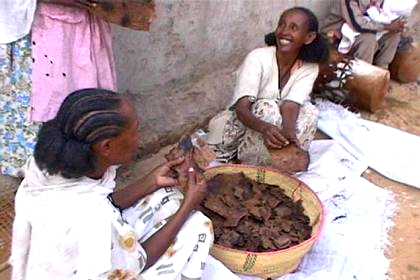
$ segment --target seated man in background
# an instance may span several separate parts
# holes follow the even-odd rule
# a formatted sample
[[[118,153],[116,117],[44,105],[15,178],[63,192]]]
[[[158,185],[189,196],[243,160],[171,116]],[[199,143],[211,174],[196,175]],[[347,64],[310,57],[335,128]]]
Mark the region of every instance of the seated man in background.
[[[403,20],[399,18],[394,20],[389,23],[385,23],[374,16],[378,10],[381,10],[384,0],[340,0],[338,1],[332,1],[330,12],[324,23],[323,31],[329,38],[341,40],[339,48],[339,52],[346,53],[351,52],[355,57],[385,69],[387,69],[394,57],[405,25]]]

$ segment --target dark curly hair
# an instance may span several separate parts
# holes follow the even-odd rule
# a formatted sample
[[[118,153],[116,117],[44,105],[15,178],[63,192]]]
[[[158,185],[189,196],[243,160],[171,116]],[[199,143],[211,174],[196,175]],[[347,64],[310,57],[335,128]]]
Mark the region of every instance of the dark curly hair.
[[[45,170],[51,175],[59,174],[66,178],[79,178],[95,171],[96,167],[96,157],[92,149],[92,145],[100,141],[120,135],[128,125],[128,119],[122,115],[119,111],[123,99],[122,95],[109,90],[99,89],[82,89],[74,92],[67,97],[62,104],[55,118],[43,124],[38,134],[38,140],[35,147],[34,156],[36,162],[41,170]]]
[[[324,63],[328,61],[329,55],[329,47],[328,42],[319,32],[319,24],[318,20],[316,16],[313,12],[306,8],[302,7],[294,7],[287,10],[284,13],[292,11],[296,11],[304,13],[308,19],[308,30],[316,33],[316,37],[312,43],[307,45],[303,46],[299,54],[299,59],[305,62],[314,63]],[[265,35],[265,43],[269,46],[277,46],[275,32]]]

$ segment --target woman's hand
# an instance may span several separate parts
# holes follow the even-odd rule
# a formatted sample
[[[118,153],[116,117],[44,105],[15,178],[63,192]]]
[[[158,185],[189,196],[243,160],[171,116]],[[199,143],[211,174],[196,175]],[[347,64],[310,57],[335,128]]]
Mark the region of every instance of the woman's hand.
[[[115,191],[111,196],[115,204],[121,209],[125,209],[132,206],[134,204],[139,200],[150,194],[163,187],[177,185],[178,181],[169,175],[172,167],[182,163],[184,160],[184,158],[178,158],[178,159],[168,162],[156,168],[150,173],[146,176],[132,183],[124,188]]]
[[[189,175],[189,187],[184,199],[182,206],[178,210],[176,214],[172,216],[168,223],[167,223],[158,231],[143,243],[142,245],[146,252],[148,257],[145,269],[149,268],[152,265],[161,257],[175,239],[185,221],[190,217],[192,211],[197,208],[197,207],[206,196],[207,192],[207,186],[204,178],[198,174],[191,168],[188,173]]]
[[[283,136],[287,139],[289,143],[296,144],[297,146],[298,142],[295,130],[292,126],[292,128],[285,128],[281,129],[281,132]]]
[[[172,171],[172,167],[176,166],[181,164],[185,159],[184,157],[180,157],[180,158],[174,160],[166,163],[154,169],[150,174],[146,176],[145,181],[149,183],[154,192],[156,190],[163,187],[174,186],[179,184],[178,180],[172,177],[171,175]]]
[[[265,144],[268,148],[275,149],[280,149],[288,145],[289,141],[282,135],[280,128],[257,118],[251,111],[252,102],[250,101],[248,97],[243,97],[237,102],[236,107],[236,113],[239,119],[245,126],[261,133],[263,136]]]
[[[274,125],[267,123],[261,131],[262,134],[266,145],[268,148],[275,149],[280,149],[288,145],[290,143],[289,142],[285,136],[280,128]]]
[[[405,21],[401,19],[398,19],[388,24],[385,25],[385,30],[389,31],[394,33],[401,32],[404,30],[405,26]]]
[[[186,194],[185,195],[184,199],[183,206],[188,208],[190,210],[196,209],[200,204],[206,196],[208,192],[207,185],[207,184],[203,176],[199,174],[191,167],[188,171],[188,189]]]

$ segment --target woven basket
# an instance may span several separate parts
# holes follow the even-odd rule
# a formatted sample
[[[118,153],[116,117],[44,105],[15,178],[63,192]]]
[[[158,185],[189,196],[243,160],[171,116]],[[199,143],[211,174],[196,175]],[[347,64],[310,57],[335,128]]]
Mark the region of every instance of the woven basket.
[[[269,168],[258,167],[242,165],[223,165],[209,169],[205,172],[206,178],[209,179],[219,174],[230,174],[242,172],[245,176],[258,182],[277,186],[284,190],[286,195],[290,197],[295,201],[301,200],[304,209],[304,213],[309,217],[312,230],[311,238],[295,246],[286,249],[273,252],[260,253],[250,252],[233,249],[218,245],[214,245],[210,254],[220,261],[230,269],[237,273],[265,278],[275,278],[294,271],[300,263],[303,257],[313,246],[319,236],[323,219],[323,208],[321,203],[314,192],[302,182],[296,179]]]

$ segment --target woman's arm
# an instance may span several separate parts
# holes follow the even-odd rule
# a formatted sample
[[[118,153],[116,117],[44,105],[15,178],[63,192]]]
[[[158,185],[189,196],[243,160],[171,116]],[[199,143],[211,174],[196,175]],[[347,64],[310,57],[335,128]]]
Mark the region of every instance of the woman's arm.
[[[282,132],[285,137],[293,143],[297,144],[296,131],[297,119],[302,105],[309,100],[316,79],[317,79],[319,71],[319,65],[312,64],[305,67],[299,75],[294,81],[294,82],[282,103],[280,107],[280,112],[282,116]]]
[[[246,126],[250,128],[263,134],[264,139],[268,147],[273,148],[281,148],[288,145],[288,141],[282,134],[280,129],[276,126],[266,122],[259,119],[252,113],[251,108],[252,104],[248,97],[243,97],[237,102],[236,107],[236,113],[239,120]]]
[[[182,163],[184,160],[184,158],[180,158],[166,163],[161,166],[156,168],[146,176],[129,185],[122,189],[118,190],[111,194],[112,199],[114,204],[121,209],[125,209],[133,205],[139,200],[144,197],[152,193],[158,189],[162,187],[169,186],[174,186],[178,184],[177,180],[168,176],[169,171],[170,173],[171,168]]]
[[[197,175],[193,170],[189,171],[189,180],[188,182],[189,186],[182,205],[178,211],[165,226],[151,237],[141,244],[147,254],[147,261],[144,269],[146,269],[153,265],[165,252],[173,242],[179,231],[190,215],[191,212],[198,207],[198,206],[207,194],[207,186],[204,178],[197,179]]]
[[[286,99],[280,107],[280,112],[282,116],[282,134],[291,142],[295,144],[299,144],[297,143],[296,132],[296,122],[299,114],[300,108],[301,107],[299,104],[292,101],[287,101]]]

